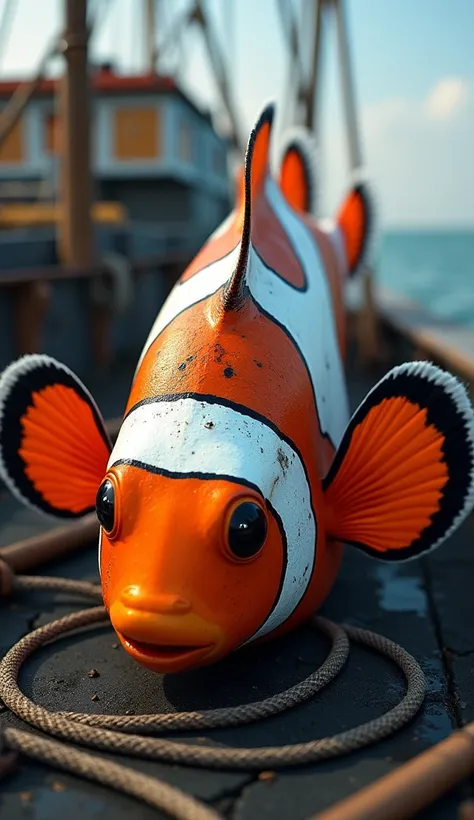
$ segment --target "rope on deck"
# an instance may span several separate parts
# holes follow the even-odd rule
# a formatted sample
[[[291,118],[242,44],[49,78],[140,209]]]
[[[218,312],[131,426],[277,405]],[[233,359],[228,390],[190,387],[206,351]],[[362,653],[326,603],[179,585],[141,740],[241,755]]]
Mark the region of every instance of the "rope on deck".
[[[62,740],[71,741],[93,749],[157,760],[167,763],[222,769],[252,770],[273,769],[311,763],[347,754],[387,737],[407,723],[421,707],[425,693],[425,680],[422,670],[412,656],[395,643],[375,633],[348,625],[340,626],[322,617],[315,617],[312,624],[331,640],[331,649],[323,664],[305,679],[284,692],[250,704],[197,712],[156,715],[127,716],[93,715],[69,712],[52,712],[34,703],[20,691],[17,680],[22,664],[40,647],[77,629],[106,622],[109,618],[102,605],[67,615],[28,634],[10,649],[0,664],[0,698],[11,711],[35,728]],[[164,732],[240,725],[263,719],[281,712],[311,698],[339,674],[349,656],[349,639],[375,650],[391,659],[404,673],[407,683],[406,693],[400,703],[383,715],[362,725],[331,737],[287,746],[253,748],[205,747],[143,735],[159,731]],[[28,732],[6,727],[3,732],[3,741],[6,748],[133,796],[179,820],[222,820],[221,815],[210,807],[162,781],[66,744]],[[93,584],[60,578],[12,576],[13,589],[66,591],[102,601],[101,588]]]

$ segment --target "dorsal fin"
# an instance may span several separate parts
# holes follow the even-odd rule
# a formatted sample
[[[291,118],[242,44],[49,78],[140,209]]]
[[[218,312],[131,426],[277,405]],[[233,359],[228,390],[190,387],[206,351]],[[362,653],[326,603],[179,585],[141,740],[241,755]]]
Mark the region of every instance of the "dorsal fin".
[[[224,310],[231,310],[237,308],[241,303],[244,297],[244,286],[251,236],[251,215],[252,205],[262,188],[266,176],[269,172],[269,154],[271,130],[274,116],[274,104],[272,103],[265,107],[249,137],[244,164],[244,213],[241,243],[239,256],[237,264],[224,291]]]
[[[336,216],[336,221],[343,238],[349,274],[351,277],[359,272],[368,254],[373,232],[374,210],[369,189],[366,182],[356,179],[352,187],[342,203]]]
[[[295,210],[314,214],[316,208],[317,188],[317,148],[316,143],[310,132],[305,127],[296,127],[287,131],[281,151],[279,179],[280,187],[287,201]]]

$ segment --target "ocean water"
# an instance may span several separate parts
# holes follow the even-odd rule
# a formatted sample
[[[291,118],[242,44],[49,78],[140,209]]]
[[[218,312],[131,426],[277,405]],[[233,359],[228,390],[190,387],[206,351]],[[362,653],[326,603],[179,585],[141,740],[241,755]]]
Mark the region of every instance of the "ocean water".
[[[403,294],[440,317],[474,327],[474,229],[470,231],[389,231],[382,235],[377,244],[374,256],[376,281],[394,292]]]

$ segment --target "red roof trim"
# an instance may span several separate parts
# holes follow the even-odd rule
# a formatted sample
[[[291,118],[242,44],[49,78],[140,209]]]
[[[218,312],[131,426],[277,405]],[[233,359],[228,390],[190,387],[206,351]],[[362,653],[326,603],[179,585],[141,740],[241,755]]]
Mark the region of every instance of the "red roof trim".
[[[92,87],[95,92],[107,94],[134,92],[164,92],[175,91],[181,93],[172,77],[153,75],[135,75],[129,76],[117,75],[110,71],[99,71],[92,76]],[[59,80],[50,78],[42,80],[34,96],[47,96],[55,93]],[[20,80],[0,81],[0,97],[10,97],[24,81]]]

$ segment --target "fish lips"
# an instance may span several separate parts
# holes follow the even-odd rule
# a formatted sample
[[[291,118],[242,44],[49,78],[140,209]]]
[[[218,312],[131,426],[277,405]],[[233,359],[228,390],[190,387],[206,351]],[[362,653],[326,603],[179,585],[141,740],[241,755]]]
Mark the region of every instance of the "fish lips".
[[[124,648],[141,665],[162,674],[179,672],[205,665],[221,656],[224,637],[219,627],[206,621],[193,613],[165,615],[133,609],[118,602],[111,607],[110,614],[112,624]]]

